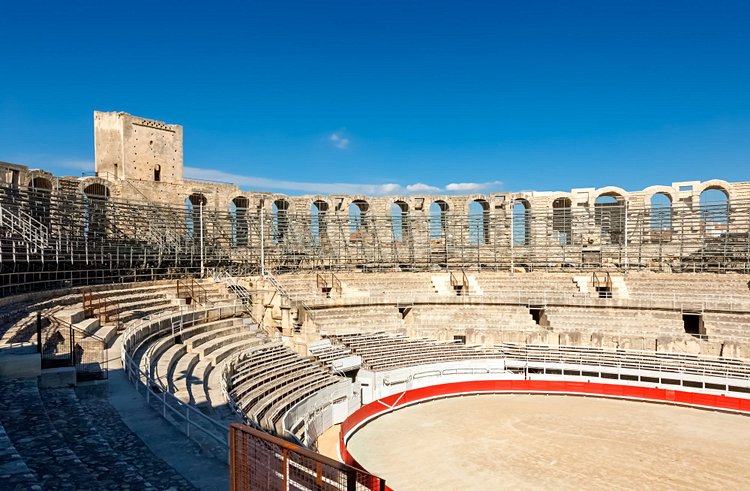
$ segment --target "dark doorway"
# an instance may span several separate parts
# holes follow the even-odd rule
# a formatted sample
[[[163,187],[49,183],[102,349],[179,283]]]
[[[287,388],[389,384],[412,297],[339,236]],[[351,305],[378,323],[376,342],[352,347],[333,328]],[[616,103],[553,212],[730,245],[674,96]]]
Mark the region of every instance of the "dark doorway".
[[[684,329],[686,334],[689,334],[694,336],[699,337],[705,333],[703,325],[702,315],[697,313],[684,313],[682,314]]]

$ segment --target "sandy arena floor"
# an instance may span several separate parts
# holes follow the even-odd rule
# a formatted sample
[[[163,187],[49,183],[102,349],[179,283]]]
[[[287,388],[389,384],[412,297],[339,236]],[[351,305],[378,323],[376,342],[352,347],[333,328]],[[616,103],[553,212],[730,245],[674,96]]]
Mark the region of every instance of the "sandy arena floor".
[[[366,469],[386,479],[388,485],[397,491],[417,490],[502,489],[750,489],[750,417],[672,406],[611,399],[533,395],[482,395],[439,400],[402,409],[373,421],[354,435],[348,445],[349,450]]]

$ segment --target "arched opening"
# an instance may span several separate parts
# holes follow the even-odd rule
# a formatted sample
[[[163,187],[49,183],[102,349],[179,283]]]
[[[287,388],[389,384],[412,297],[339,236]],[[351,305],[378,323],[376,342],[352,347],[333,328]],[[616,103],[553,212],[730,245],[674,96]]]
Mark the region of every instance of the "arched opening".
[[[52,183],[49,179],[42,177],[34,177],[29,184],[29,205],[30,215],[35,219],[44,225],[48,225],[50,221],[50,213],[51,201]]]
[[[672,202],[670,196],[665,193],[657,193],[651,196],[650,204],[649,223],[651,231],[651,241],[667,241],[671,240],[672,226]]]
[[[572,240],[572,200],[566,197],[562,197],[554,200],[552,205],[553,209],[552,224],[553,233],[552,234],[552,241],[561,245],[570,245]]]
[[[446,217],[449,210],[449,205],[445,201],[439,200],[432,203],[429,210],[430,222],[430,237],[435,240],[444,239],[446,235],[447,225]]]
[[[90,240],[106,239],[107,221],[107,201],[110,195],[109,189],[105,185],[98,183],[94,183],[85,187],[83,191],[84,197],[84,236]]]
[[[395,201],[391,206],[391,215],[392,235],[394,241],[402,241],[408,239],[410,227],[409,226],[409,211],[408,204],[403,201]]]
[[[156,164],[154,168],[154,181],[158,182],[161,181],[161,169],[159,164]]]
[[[531,237],[530,230],[530,203],[524,199],[521,198],[513,200],[512,213],[512,225],[513,245],[529,245]]]
[[[316,200],[310,205],[311,223],[310,223],[312,240],[315,245],[319,245],[322,237],[326,234],[327,230],[326,214],[327,214],[329,207],[327,202],[320,200]]]
[[[274,201],[272,208],[272,239],[274,243],[281,243],[286,239],[288,234],[289,218],[288,216],[289,204],[285,199],[278,199]]]
[[[481,199],[477,199],[469,204],[469,242],[473,245],[483,245],[489,243],[489,203],[485,200]]]
[[[595,223],[600,229],[600,236],[608,239],[610,244],[624,244],[625,232],[625,219],[626,205],[624,197],[615,192],[602,194],[595,199]]]
[[[248,246],[248,217],[249,199],[243,196],[238,196],[233,199],[230,208],[230,212],[232,223],[232,242],[234,246]]]
[[[705,235],[713,237],[718,237],[728,232],[729,220],[729,197],[727,191],[720,187],[709,187],[700,194],[700,214],[701,226]]]
[[[369,204],[363,200],[354,200],[350,205],[348,209],[349,217],[349,229],[352,234],[367,229],[367,212],[369,208]]]
[[[186,227],[189,239],[196,241],[198,241],[205,236],[205,217],[203,215],[207,200],[205,196],[201,193],[193,193],[185,200],[186,210]],[[201,228],[201,223],[203,224],[203,228]]]

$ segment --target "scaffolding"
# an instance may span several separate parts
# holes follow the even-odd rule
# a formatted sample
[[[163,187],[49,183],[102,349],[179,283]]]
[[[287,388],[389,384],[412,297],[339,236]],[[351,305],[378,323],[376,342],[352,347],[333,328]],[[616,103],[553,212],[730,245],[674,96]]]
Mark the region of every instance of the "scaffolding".
[[[199,200],[189,205],[170,206],[144,201],[122,200],[108,195],[84,194],[61,178],[58,188],[47,190],[0,186],[0,293],[4,296],[15,292],[91,284],[202,275],[205,269],[231,269],[234,275],[260,273],[262,264],[270,272],[360,270],[364,271],[493,270],[648,270],[682,272],[750,272],[750,201],[737,200],[717,205],[682,205],[661,209],[622,203],[604,207],[572,206],[525,210],[514,214],[512,206],[475,216],[445,210],[435,217],[365,213],[353,225],[347,213],[296,213],[264,207],[252,212],[216,209]]]

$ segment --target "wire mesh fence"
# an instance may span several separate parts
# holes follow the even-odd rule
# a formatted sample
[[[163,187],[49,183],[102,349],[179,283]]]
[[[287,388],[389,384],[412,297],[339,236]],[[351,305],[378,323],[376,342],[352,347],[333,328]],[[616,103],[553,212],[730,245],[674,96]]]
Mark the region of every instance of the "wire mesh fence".
[[[370,491],[386,491],[385,481],[364,471],[333,460],[304,448],[243,425],[233,424],[229,428],[231,491],[271,491],[284,490],[307,491],[315,490]]]

